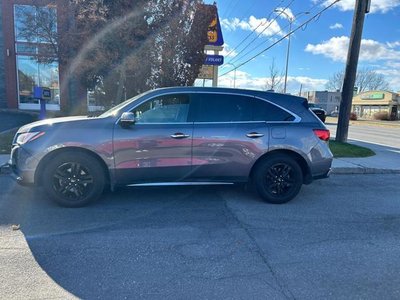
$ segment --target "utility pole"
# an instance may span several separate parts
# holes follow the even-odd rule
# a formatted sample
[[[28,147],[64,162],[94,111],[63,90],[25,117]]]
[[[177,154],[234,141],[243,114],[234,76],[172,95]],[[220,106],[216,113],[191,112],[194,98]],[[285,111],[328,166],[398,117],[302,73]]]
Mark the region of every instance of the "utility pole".
[[[370,2],[372,0],[356,0],[354,17],[353,18],[352,30],[350,39],[343,85],[342,92],[342,98],[339,112],[339,116],[336,137],[336,141],[343,142],[347,142],[350,115],[355,82],[362,35],[365,14],[369,12]]]

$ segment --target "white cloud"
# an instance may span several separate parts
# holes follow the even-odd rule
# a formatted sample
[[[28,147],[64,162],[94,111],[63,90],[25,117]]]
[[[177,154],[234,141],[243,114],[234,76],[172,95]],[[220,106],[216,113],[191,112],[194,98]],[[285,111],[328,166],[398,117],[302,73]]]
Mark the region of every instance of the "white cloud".
[[[305,49],[306,52],[309,52],[315,55],[319,54],[329,58],[335,61],[345,62],[347,57],[348,48],[349,42],[349,38],[346,36],[342,36],[338,37],[333,37],[330,39],[319,44],[308,44]],[[377,41],[369,39],[364,39],[361,41],[360,60],[363,61],[371,61],[388,60],[396,60],[400,59],[400,51],[397,51],[388,46],[388,44],[381,43]]]
[[[390,48],[395,48],[400,47],[400,41],[395,41],[397,42],[387,42],[386,45]]]
[[[370,0],[371,2],[371,6],[370,13],[385,13],[399,6],[400,6],[400,0]],[[340,10],[345,11],[354,10],[355,4],[355,0],[342,0],[337,3],[334,7],[338,7]],[[334,1],[330,0],[324,0],[322,4],[325,7],[329,5]],[[320,0],[313,0],[314,4],[320,2]]]
[[[301,76],[293,77],[289,75],[287,85],[287,92],[294,94],[298,94],[300,89],[301,84],[303,90],[325,90],[325,86],[328,80],[324,79],[319,79]],[[258,90],[264,90],[266,86],[267,77],[261,77],[253,76],[248,73],[243,71],[237,70],[235,84],[237,88],[253,89]],[[234,83],[234,72],[232,71],[226,75],[219,78],[219,86],[224,87],[233,87]],[[223,74],[223,69],[219,73]]]
[[[332,25],[328,28],[333,29],[342,29],[343,27],[343,25],[339,23],[336,23]]]
[[[220,52],[220,56],[221,55],[225,57],[233,57],[237,56],[237,52],[234,50],[232,51],[231,47],[227,44],[225,43],[223,46],[223,51]]]
[[[241,20],[237,18],[229,19],[223,19],[221,22],[222,27],[227,30],[234,31],[238,29],[249,31],[255,30],[256,33],[262,33],[263,36],[271,36],[280,33],[281,29],[278,23],[274,20],[268,20],[265,18],[258,19],[254,16],[250,16],[249,19],[245,19]],[[282,35],[282,33],[279,34]]]

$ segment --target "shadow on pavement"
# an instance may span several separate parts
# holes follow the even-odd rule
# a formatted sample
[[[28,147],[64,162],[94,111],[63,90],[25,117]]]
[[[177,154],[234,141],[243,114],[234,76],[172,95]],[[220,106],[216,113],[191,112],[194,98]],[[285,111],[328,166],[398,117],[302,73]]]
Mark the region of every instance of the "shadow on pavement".
[[[123,188],[114,193],[106,193],[101,200],[87,207],[75,209],[61,208],[49,201],[41,191],[20,187],[8,182],[8,178],[1,177],[0,187],[5,189],[0,204],[0,224],[19,224],[31,251],[36,261],[52,280],[68,292],[80,298],[130,298],[134,295],[138,297],[172,299],[177,297],[194,298],[199,296],[223,298],[228,289],[242,297],[250,295],[257,297],[265,294],[275,298],[280,293],[278,287],[265,292],[265,281],[273,281],[272,276],[262,263],[248,248],[249,241],[247,236],[226,206],[226,202],[221,198],[220,193],[232,189],[240,195],[245,193],[241,187],[177,187],[147,188]],[[246,193],[249,201],[260,202],[256,195]],[[241,277],[242,287],[233,288]]]
[[[400,186],[391,183],[399,180],[400,175],[354,175],[350,176],[333,176],[328,180],[317,181],[309,186],[304,186],[298,197],[285,205],[270,205],[263,202],[255,195],[237,187],[189,187],[129,188],[105,194],[102,200],[88,207],[76,209],[61,208],[48,201],[42,192],[17,186],[5,177],[0,177],[0,225],[20,224],[25,239],[34,258],[33,263],[18,266],[16,274],[25,279],[25,269],[37,268],[60,287],[72,295],[81,298],[129,298],[196,299],[200,298],[221,299],[271,299],[294,298],[310,299],[331,298],[380,298],[397,299],[400,273],[399,248],[400,203],[398,197]],[[34,278],[22,283],[27,290],[24,296],[31,295],[33,286],[37,291],[37,298],[43,297],[45,286],[37,288],[38,277]],[[1,255],[6,255],[11,250],[2,250]],[[47,293],[48,298],[55,298],[54,294]],[[23,251],[17,248],[15,256]],[[66,298],[61,292],[59,298]]]

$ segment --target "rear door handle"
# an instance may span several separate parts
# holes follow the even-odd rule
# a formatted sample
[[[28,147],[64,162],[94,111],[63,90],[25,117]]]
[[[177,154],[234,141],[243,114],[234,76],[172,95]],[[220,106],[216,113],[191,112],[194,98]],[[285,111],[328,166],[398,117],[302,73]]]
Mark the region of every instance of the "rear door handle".
[[[252,132],[245,135],[250,138],[257,138],[265,136],[263,135],[265,134],[254,132]]]
[[[181,133],[174,133],[176,134],[172,134],[171,137],[171,138],[178,139],[182,139],[190,137],[191,136]]]

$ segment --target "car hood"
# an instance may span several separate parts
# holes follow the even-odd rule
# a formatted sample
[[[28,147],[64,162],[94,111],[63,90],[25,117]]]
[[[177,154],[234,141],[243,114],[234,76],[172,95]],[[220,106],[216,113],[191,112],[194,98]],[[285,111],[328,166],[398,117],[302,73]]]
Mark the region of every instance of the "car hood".
[[[34,128],[41,127],[45,127],[52,126],[58,124],[62,124],[71,122],[84,121],[93,118],[89,118],[86,116],[72,116],[74,117],[70,117],[52,118],[43,120],[30,123],[21,127],[18,131],[18,133],[28,132],[32,130]]]

